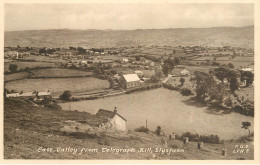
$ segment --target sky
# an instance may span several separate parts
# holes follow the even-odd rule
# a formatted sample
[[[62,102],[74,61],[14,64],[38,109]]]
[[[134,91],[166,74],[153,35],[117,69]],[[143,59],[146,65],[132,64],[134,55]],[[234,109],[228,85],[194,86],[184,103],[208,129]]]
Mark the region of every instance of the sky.
[[[5,31],[35,30],[56,29],[61,29],[65,28],[74,29],[98,29],[102,30],[106,29],[121,30],[146,29],[184,28],[197,28],[220,27],[238,27],[254,25],[254,4],[182,4],[162,3],[150,4],[146,3],[118,4],[107,3],[99,4],[87,4],[5,4],[4,8],[5,18]]]

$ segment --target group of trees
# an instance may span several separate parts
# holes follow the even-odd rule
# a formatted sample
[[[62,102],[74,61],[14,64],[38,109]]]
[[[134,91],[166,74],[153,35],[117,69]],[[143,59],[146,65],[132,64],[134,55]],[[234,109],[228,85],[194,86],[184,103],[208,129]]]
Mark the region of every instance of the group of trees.
[[[213,103],[213,102],[217,104],[218,105],[226,105],[226,107],[232,107],[232,101],[231,97],[235,92],[239,87],[239,84],[238,79],[242,80],[240,81],[247,80],[247,86],[251,84],[254,80],[254,76],[252,72],[247,72],[241,71],[243,72],[236,71],[226,66],[220,66],[222,67],[215,68],[214,71],[209,74],[207,73],[197,71],[193,74],[196,76],[191,79],[191,80],[195,85],[196,83],[195,93],[196,91],[196,96],[199,100]],[[219,82],[216,81],[216,78],[221,81]]]
[[[57,49],[47,48],[41,48],[43,49],[39,49],[39,53],[41,54],[45,53],[50,54],[54,53],[56,50]]]
[[[239,72],[231,69],[225,66],[222,66],[214,69],[214,74],[222,83],[223,85],[224,83],[224,79],[226,79],[228,83],[230,90],[233,93],[238,89],[239,85],[237,78],[239,77]]]
[[[173,58],[175,59],[171,59],[169,58],[164,60],[163,63],[164,63],[162,67],[162,70],[165,76],[166,76],[171,72],[174,67],[175,66],[180,64],[180,59],[177,57]]]

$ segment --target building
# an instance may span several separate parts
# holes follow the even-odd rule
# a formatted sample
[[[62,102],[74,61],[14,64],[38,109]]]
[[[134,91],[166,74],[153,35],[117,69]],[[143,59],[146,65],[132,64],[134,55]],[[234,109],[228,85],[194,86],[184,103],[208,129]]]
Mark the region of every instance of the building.
[[[126,122],[127,120],[123,117],[117,113],[117,109],[115,106],[114,112],[112,111],[102,109],[98,109],[100,110],[95,114],[96,117],[100,117],[108,119],[106,123],[102,123],[100,126],[100,127],[111,130],[124,131],[126,131]]]
[[[6,97],[15,97],[30,98],[34,98],[32,99],[36,98],[36,92],[29,92],[25,93],[21,92],[20,93],[16,93],[6,94]]]
[[[124,58],[123,60],[122,58],[122,63],[128,63],[130,61],[126,58]]]
[[[49,91],[45,92],[38,92],[37,96],[39,97],[37,98],[42,98],[46,97],[47,98],[51,98],[52,96],[51,97],[51,92]]]
[[[186,76],[190,75],[190,72],[187,70],[185,69],[181,71],[180,75],[182,76]]]
[[[140,85],[140,79],[137,74],[126,74],[122,76],[120,80],[120,87],[123,88],[127,89],[132,88],[139,87]]]

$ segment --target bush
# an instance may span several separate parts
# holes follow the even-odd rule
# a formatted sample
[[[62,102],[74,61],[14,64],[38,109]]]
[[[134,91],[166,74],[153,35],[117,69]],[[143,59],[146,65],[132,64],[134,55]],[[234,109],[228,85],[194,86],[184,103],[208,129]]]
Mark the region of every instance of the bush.
[[[12,72],[16,72],[18,68],[18,65],[14,64],[10,64],[9,66],[9,70]]]
[[[143,126],[140,127],[135,129],[134,131],[137,132],[143,132],[147,133],[149,130],[149,129]]]
[[[72,92],[65,90],[67,91],[63,91],[65,92],[61,95],[60,96],[59,98],[64,101],[70,101],[71,93]]]
[[[55,103],[51,104],[46,106],[46,107],[54,110],[62,110],[62,107],[59,105]]]
[[[183,133],[180,137],[179,135],[178,138],[177,137],[176,135],[176,139],[184,139],[182,138],[187,137],[189,138],[189,141],[193,141],[197,142],[202,141],[200,142],[210,143],[219,144],[223,143],[223,140],[220,140],[220,137],[217,135],[207,135],[209,136],[205,135],[193,134],[189,132],[185,132],[187,133]]]
[[[192,91],[190,89],[184,88],[182,89],[181,90],[181,94],[185,96],[187,96],[192,95]]]

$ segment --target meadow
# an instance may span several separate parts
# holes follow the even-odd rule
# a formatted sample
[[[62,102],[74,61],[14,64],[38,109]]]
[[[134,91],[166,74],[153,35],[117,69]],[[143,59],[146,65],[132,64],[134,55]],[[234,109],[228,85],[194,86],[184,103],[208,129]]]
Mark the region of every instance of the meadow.
[[[31,71],[33,75],[32,74],[31,78],[56,78],[73,77],[81,77],[90,76],[94,74],[91,72],[87,72],[78,70],[68,69],[51,68],[49,69],[39,69],[33,70]]]
[[[16,73],[5,75],[4,76],[4,80],[5,82],[17,80],[24,79],[30,76],[31,75],[27,72],[18,72],[20,73]]]
[[[28,92],[36,90],[37,91],[46,91],[50,90],[56,96],[58,96],[66,90],[70,90],[72,93],[83,92],[92,91],[98,89],[105,89],[109,87],[109,85],[108,81],[95,78],[91,77],[81,77],[79,78],[52,78],[50,79],[46,78],[40,79],[42,78],[36,79],[26,79],[14,81],[6,83],[6,88],[9,90],[14,90],[19,91],[23,90],[24,92]]]
[[[47,63],[48,62],[26,62],[16,61],[14,62],[10,62],[12,63],[6,62],[4,64],[4,71],[9,71],[9,66],[10,64],[14,64],[18,65],[18,70],[23,69],[25,69],[27,67],[31,68],[42,67],[56,67],[55,63],[51,62]]]

